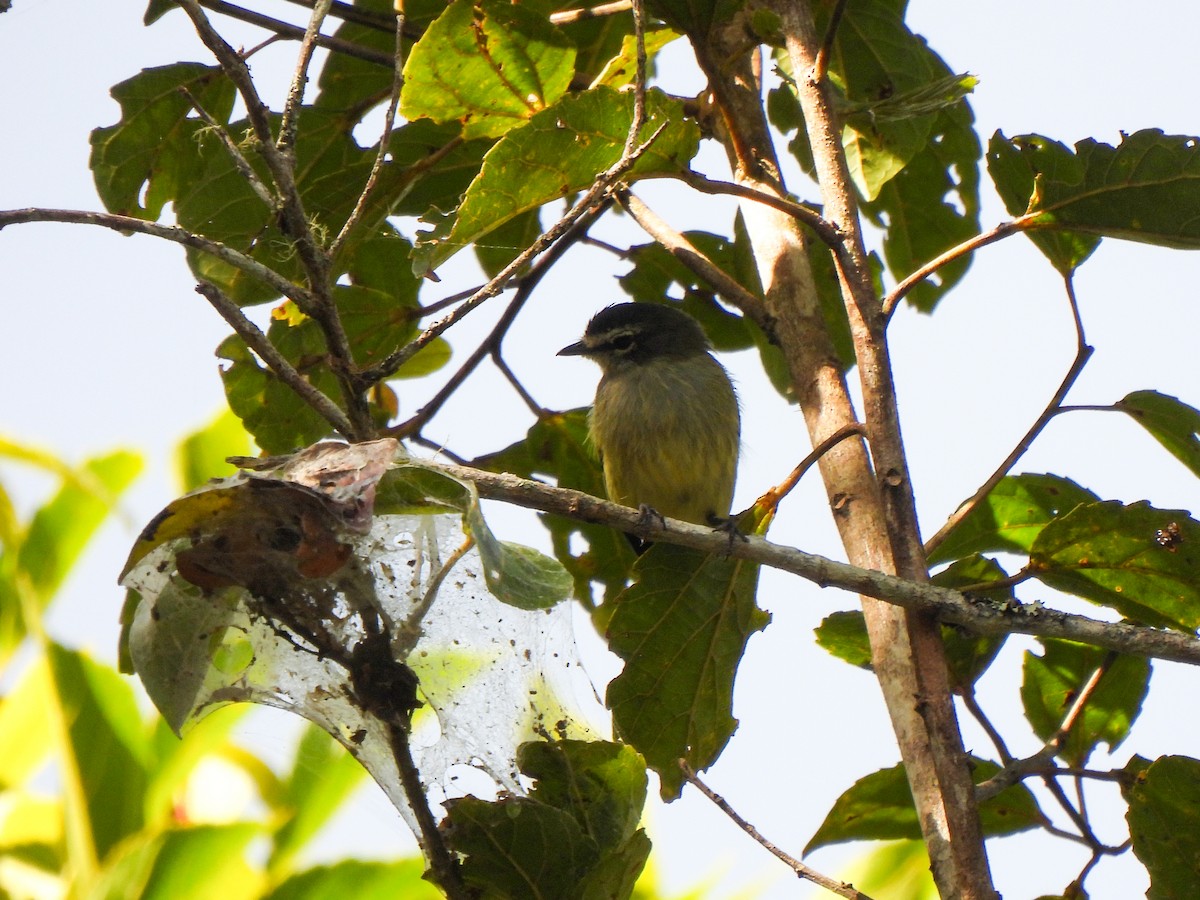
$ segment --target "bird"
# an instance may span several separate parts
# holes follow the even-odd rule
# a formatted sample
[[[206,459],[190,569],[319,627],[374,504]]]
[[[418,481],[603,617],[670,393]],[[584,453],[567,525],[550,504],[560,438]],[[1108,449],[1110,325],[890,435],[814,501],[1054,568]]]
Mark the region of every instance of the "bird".
[[[589,321],[581,339],[557,352],[559,356],[582,356],[598,364],[602,372],[589,420],[589,436],[601,459],[608,499],[641,510],[644,519],[670,517],[697,524],[726,526],[732,503],[740,446],[740,407],[734,384],[724,367],[714,358],[710,342],[697,320],[675,307],[658,304],[629,302],[606,306]],[[639,552],[646,543],[630,539]]]

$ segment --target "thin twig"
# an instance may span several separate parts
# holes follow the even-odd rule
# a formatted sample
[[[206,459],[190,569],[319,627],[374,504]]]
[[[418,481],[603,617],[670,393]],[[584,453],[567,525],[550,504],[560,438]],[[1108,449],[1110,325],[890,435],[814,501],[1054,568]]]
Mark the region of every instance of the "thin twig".
[[[311,308],[315,301],[313,294],[307,289],[290,281],[251,257],[228,246],[177,226],[168,226],[134,217],[92,211],[43,208],[28,208],[0,211],[0,230],[9,225],[33,222],[51,222],[94,225],[118,231],[140,233],[164,239],[206,253],[263,282],[283,296],[293,300],[302,311]]]
[[[315,410],[337,431],[349,439],[354,433],[351,424],[343,412],[331,399],[305,379],[275,347],[264,333],[244,315],[239,307],[213,284],[201,281],[195,290],[206,298],[216,310],[245,342],[282,381]]]
[[[1082,687],[1055,732],[1039,751],[1027,758],[1010,762],[993,777],[977,785],[977,796],[981,801],[997,795],[1006,788],[1028,776],[1039,773],[1058,753],[1103,678],[1117,657],[1117,653],[1111,651],[1096,668]],[[1074,808],[1065,802],[1066,812],[1074,818]],[[1047,787],[1053,789],[1048,779]],[[1081,831],[1087,826],[1083,825]]]
[[[885,318],[889,320],[901,300],[918,284],[944,266],[976,250],[1007,237],[1029,229],[1032,225],[1036,215],[1031,214],[997,225],[989,231],[974,237],[946,251],[921,267],[901,281],[882,301],[882,310]]]
[[[856,889],[850,884],[823,875],[787,853],[765,837],[750,823],[734,810],[724,798],[705,784],[696,773],[684,760],[680,759],[679,766],[685,778],[721,810],[742,830],[755,841],[793,870],[798,878],[809,881],[839,896],[856,900],[872,900],[869,896]]]
[[[652,540],[745,559],[795,574],[818,585],[863,594],[907,609],[919,611],[985,636],[1019,633],[1066,639],[1133,655],[1200,664],[1200,638],[1180,632],[1122,623],[1106,622],[1049,608],[1041,604],[1006,603],[1002,606],[965,597],[957,591],[847,564],[771,542],[756,536],[729,544],[727,535],[704,526],[668,518],[647,523],[639,510],[624,507],[578,491],[555,487],[533,480],[461,466],[440,465],[430,462],[427,467],[476,484],[481,496],[585,522],[605,525]]]
[[[669,123],[665,122],[630,153],[624,155],[610,168],[599,175],[587,192],[560,219],[451,314],[429,326],[424,332],[404,347],[392,353],[373,370],[390,374],[426,345],[434,340],[484,301],[501,292],[514,274],[560,239],[581,216],[604,202],[612,187],[654,143]]]
[[[200,5],[214,12],[269,30],[279,37],[291,40],[302,40],[305,33],[304,29],[290,23],[237,6],[224,0],[198,0]],[[318,36],[315,42],[320,46],[335,52],[385,66],[391,66],[391,56],[385,53],[331,36]]]
[[[673,228],[635,195],[625,189],[617,193],[617,199],[621,206],[642,229],[682,264],[705,282],[729,303],[742,311],[764,330],[769,332],[770,322],[763,301],[749,291],[697,249],[684,235]]]
[[[388,430],[389,435],[395,437],[409,437],[418,433],[426,425],[467,378],[489,354],[497,357],[504,337],[536,286],[569,248],[586,234],[587,230],[608,207],[607,200],[590,213],[580,218],[530,271],[520,281],[516,295],[489,334],[434,396],[408,420]],[[540,414],[540,410],[535,409],[535,414]]]
[[[1027,451],[1049,422],[1057,413],[1066,395],[1073,386],[1094,351],[1086,342],[1071,275],[1065,275],[1064,282],[1076,332],[1077,344],[1076,355],[1062,382],[1042,412],[1010,453],[975,493],[950,516],[946,522],[925,544],[925,553],[931,555],[952,530],[981,503]]]
[[[820,47],[815,58],[812,75],[813,81],[820,82],[824,80],[828,69],[828,62],[836,35],[839,26],[847,4],[847,0],[838,0],[833,10]]]
[[[360,193],[353,210],[340,231],[328,248],[329,257],[336,257],[341,247],[360,220],[365,210],[367,202],[377,183],[387,156],[398,107],[400,94],[404,83],[403,72],[403,30],[405,19],[404,13],[396,15],[395,28],[395,55],[391,93],[385,115],[384,127],[379,143],[379,148],[368,177]]]
[[[262,181],[225,127],[214,118],[202,105],[187,86],[181,85],[178,89],[187,99],[199,116],[209,127],[221,142],[240,176],[269,209],[276,210],[279,201]]]
[[[603,3],[589,8],[578,8],[551,13],[549,19],[553,24],[560,25],[570,24],[581,21],[626,12],[633,8],[634,4],[629,0],[614,0],[614,2]]]
[[[535,417],[540,418],[546,415],[546,411],[525,388],[505,360],[498,349],[492,350],[491,357],[492,361]]]
[[[836,254],[845,254],[845,245],[843,236],[834,224],[825,219],[813,208],[771,193],[740,184],[711,179],[698,172],[688,170],[679,177],[681,181],[698,191],[712,195],[728,195],[755,201],[774,208],[791,216],[812,230],[817,237]]]
[[[965,706],[977,723],[981,726],[992,742],[1000,758],[1002,765],[1007,765],[1014,760],[1003,738],[979,705],[973,689],[969,687],[960,695]]]
[[[316,0],[299,49],[296,67],[289,89],[282,114],[278,140],[276,145],[279,150],[289,155],[294,152],[299,115],[308,78],[308,71],[316,45],[315,41],[320,35],[320,28],[328,12],[332,0]]]
[[[844,426],[818,443],[780,484],[772,488],[761,496],[755,505],[766,504],[773,510],[777,508],[779,503],[791,492],[811,467],[835,446],[845,440],[856,435],[865,437],[865,428],[860,424],[856,423]]]
[[[645,44],[645,16],[643,0],[632,0],[632,7],[636,53],[636,63],[634,87],[634,106],[632,122],[627,134],[622,154],[623,158],[633,152],[646,119],[646,96],[647,64]]]

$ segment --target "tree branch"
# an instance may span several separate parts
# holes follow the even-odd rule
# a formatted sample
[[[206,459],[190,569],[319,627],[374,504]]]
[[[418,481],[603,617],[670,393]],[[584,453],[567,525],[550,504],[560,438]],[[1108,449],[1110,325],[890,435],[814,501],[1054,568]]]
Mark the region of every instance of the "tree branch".
[[[862,386],[864,413],[883,522],[874,517],[862,535],[878,566],[917,582],[928,578],[928,569],[921,541],[910,474],[904,450],[884,319],[869,267],[856,200],[841,139],[842,130],[827,80],[822,77],[818,56],[821,46],[808,1],[777,0],[773,8],[779,13],[825,213],[843,236],[846,254],[839,259],[839,273]],[[997,896],[991,878],[970,773],[950,689],[941,629],[931,615],[904,613],[868,602],[864,606],[874,668],[888,707],[929,854],[934,879],[943,898],[991,900]]]
[[[223,0],[199,0],[200,5],[212,11],[265,29],[283,38],[291,40],[302,40],[306,30],[284,21],[249,10]],[[321,35],[316,37],[315,42],[318,46],[349,56],[385,66],[391,66],[391,56],[382,52],[334,37]],[[311,8],[311,2],[301,4]],[[335,6],[345,6],[345,4],[335,4]]]
[[[901,300],[918,284],[944,266],[976,250],[1007,237],[1029,229],[1036,215],[1030,214],[996,226],[989,231],[974,237],[950,249],[921,267],[901,281],[884,299],[882,305],[884,317],[890,319]]]
[[[197,0],[177,0],[191,19],[199,36],[239,92],[257,141],[256,148],[270,172],[279,200],[277,215],[280,230],[293,244],[306,275],[313,298],[311,308],[302,310],[315,320],[322,333],[330,353],[333,372],[339,383],[353,429],[349,439],[362,439],[372,435],[374,428],[367,403],[352,375],[354,358],[331,291],[329,257],[319,245],[307,216],[296,180],[293,148],[287,132],[282,130],[277,142],[272,132],[269,110],[262,100],[245,61],[214,28]],[[303,48],[296,76],[302,80],[307,68]],[[297,113],[285,116],[282,124],[290,129]],[[311,41],[304,44],[311,53]]]
[[[350,422],[341,409],[328,397],[305,379],[275,347],[264,333],[244,315],[239,307],[213,284],[201,281],[196,288],[196,292],[204,296],[234,330],[277,376],[303,400],[323,417],[338,432],[349,439],[354,432]]]
[[[188,231],[178,226],[168,226],[134,217],[92,211],[43,208],[27,208],[0,211],[0,230],[9,225],[33,222],[50,222],[94,225],[117,231],[140,233],[170,241],[208,254],[262,281],[283,296],[294,301],[301,310],[310,309],[315,302],[314,294],[307,289],[290,281],[251,257],[221,243]]]
[[[378,151],[371,170],[353,209],[340,231],[329,247],[328,252],[331,258],[335,257],[363,215],[369,198],[378,182],[387,154],[398,108],[399,100],[404,81],[403,74],[404,57],[403,46],[403,30],[405,19],[404,13],[399,13],[396,18],[395,27],[395,46],[393,64],[393,80]]]
[[[770,319],[761,300],[754,295],[703,254],[682,234],[675,230],[643,203],[638,197],[627,190],[621,190],[616,197],[621,206],[644,231],[682,264],[708,284],[729,303],[742,311],[765,331],[770,334]]]
[[[647,522],[640,511],[570,489],[560,488],[508,474],[498,474],[464,466],[422,461],[420,466],[474,483],[481,496],[587,523],[604,525],[657,542],[677,544],[718,555],[729,555],[792,573],[823,587],[832,587],[872,597],[891,605],[922,612],[981,635],[1028,634],[1041,637],[1062,638],[1128,654],[1200,665],[1200,640],[1193,635],[1124,623],[1111,623],[1054,610],[1039,603],[999,605],[925,582],[918,582],[836,561],[752,536],[731,545],[725,532],[669,518]]]

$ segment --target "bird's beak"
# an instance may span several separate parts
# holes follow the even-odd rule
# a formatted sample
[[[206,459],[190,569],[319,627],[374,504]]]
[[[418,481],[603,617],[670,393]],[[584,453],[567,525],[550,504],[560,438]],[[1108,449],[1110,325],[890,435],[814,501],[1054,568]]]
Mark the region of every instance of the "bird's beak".
[[[588,349],[583,341],[579,341],[561,349],[556,355],[561,356],[568,356],[587,355]]]

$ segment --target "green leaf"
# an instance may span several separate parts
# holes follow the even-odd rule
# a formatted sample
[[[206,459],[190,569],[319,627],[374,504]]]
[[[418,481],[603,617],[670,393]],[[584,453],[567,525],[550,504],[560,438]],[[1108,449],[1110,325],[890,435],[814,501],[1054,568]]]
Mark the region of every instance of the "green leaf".
[[[449,840],[453,849],[466,855],[461,872],[466,884],[485,889],[488,897],[520,899],[530,897],[596,900],[628,896],[649,852],[649,841],[638,827],[647,789],[646,771],[636,751],[619,743],[572,741],[526,743],[518,749],[517,760],[523,773],[538,780],[529,797],[510,797],[491,803],[469,797],[448,801]]]
[[[623,671],[608,686],[607,703],[613,712],[615,730],[646,757],[647,763],[659,773],[663,799],[677,798],[683,784],[677,760],[684,758],[696,770],[705,769],[717,759],[738,724],[732,714],[732,693],[735,674],[751,634],[765,627],[770,618],[754,604],[759,567],[727,556],[711,556],[678,546],[657,543],[634,565],[636,582],[617,599],[607,633],[610,649],[626,662]]]
[[[0,699],[0,792],[6,792],[24,785],[28,779],[39,771],[55,747],[52,730],[46,726],[47,712],[54,700],[47,667],[39,660],[24,671],[15,685],[11,686]]]
[[[1058,755],[1071,766],[1083,767],[1099,742],[1107,743],[1111,752],[1126,738],[1147,694],[1151,669],[1147,658],[1115,655],[1061,746]],[[1026,716],[1038,737],[1045,742],[1055,735],[1079,694],[1098,667],[1105,663],[1110,654],[1103,649],[1061,640],[1041,638],[1045,653],[1039,656],[1027,651],[1024,661],[1021,696]]]
[[[678,31],[687,35],[694,41],[703,41],[714,26],[723,26],[733,18],[743,4],[738,0],[651,0],[647,4],[648,11],[655,17],[660,18]]]
[[[427,119],[420,119],[406,124],[392,132],[388,145],[388,152],[395,165],[385,167],[380,177],[378,191],[380,211],[388,215],[420,216],[432,207],[447,210],[457,207],[464,192],[478,174],[485,154],[494,145],[491,139],[464,141],[458,136],[459,129],[452,124],[439,125]]]
[[[1084,504],[1049,523],[1036,538],[1030,551],[1030,566],[1037,578],[1050,586],[1113,609],[1137,622],[1192,631],[1200,626],[1200,525],[1183,510],[1158,510],[1143,502],[1128,506],[1114,501]]]
[[[861,611],[838,611],[824,618],[821,623],[814,631],[818,645],[835,657],[863,669],[870,670],[872,666],[872,655],[864,617]]]
[[[538,476],[554,478],[558,486],[598,496],[604,496],[603,477],[599,461],[589,441],[586,408],[542,416],[529,430],[525,438],[496,453],[474,460],[475,465],[492,471],[513,473],[527,478]],[[550,531],[554,553],[574,579],[574,594],[580,598],[590,598],[592,580],[602,584],[606,601],[614,598],[626,586],[634,555],[623,534],[614,529],[544,514],[540,519]],[[573,544],[576,534],[586,542],[586,549],[578,550]]]
[[[991,637],[974,634],[966,629],[943,625],[942,630],[952,690],[960,693],[970,688],[987,670],[1005,642],[1005,637]],[[959,560],[931,578],[933,585],[958,590],[971,585],[978,585],[1005,579],[1008,575],[995,561],[976,555]],[[992,589],[975,588],[972,593],[997,604],[1016,603],[1011,585]]]
[[[952,690],[961,691],[976,681],[993,661],[1005,639],[976,635],[954,626],[943,625],[941,629],[951,678]],[[866,670],[872,669],[872,655],[864,617],[861,611],[841,611],[827,616],[815,630],[818,645],[836,657]],[[1002,578],[1006,575],[994,561],[978,557],[969,557],[954,564],[931,579],[935,585],[956,589]],[[1013,598],[1011,587],[992,591],[980,590],[975,592],[991,599]]]
[[[893,116],[874,115],[873,105],[928,87],[945,68],[921,38],[909,31],[893,5],[885,0],[867,0],[847,6],[836,35],[830,60],[830,80],[841,90],[846,102],[842,140],[852,180],[864,200],[874,200],[882,189],[926,144],[933,124],[930,112],[911,111]]]
[[[115,451],[109,454],[91,459],[82,466],[78,478],[64,484],[50,501],[35,513],[18,554],[18,566],[27,576],[43,605],[55,594],[87,543],[107,516],[113,511],[116,500],[141,472],[143,464],[139,455],[129,451]]]
[[[1048,178],[1076,183],[1082,179],[1082,171],[1078,161],[1064,145],[1038,136],[1026,136],[1009,140],[997,131],[988,143],[988,172],[1009,213],[1018,217],[1034,210],[1041,179]],[[1101,238],[1071,231],[1036,230],[1025,233],[1060,273],[1069,274],[1086,261],[1099,245]]]
[[[233,825],[187,827],[155,834],[122,845],[101,874],[98,884],[88,896],[102,900],[122,900],[133,895],[142,900],[209,900],[215,896],[225,900],[250,900],[260,895],[262,876],[252,868],[246,858],[246,848],[261,832],[261,826],[254,823],[238,823]]]
[[[358,900],[441,900],[443,894],[423,877],[425,867],[422,859],[406,859],[395,862],[371,862],[349,859],[327,866],[315,867],[289,878],[265,896],[264,900],[342,900],[351,896]]]
[[[487,891],[487,897],[517,900],[532,897],[567,900],[577,896],[575,892],[588,871],[599,863],[598,849],[570,813],[519,797],[496,804],[468,796],[447,802],[450,842],[457,852],[467,854],[461,868],[463,880],[468,886]]]
[[[366,775],[366,770],[322,729],[309,722],[298,743],[292,769],[285,782],[282,803],[288,817],[275,835],[268,866],[274,871],[285,871],[300,852],[341,807]]]
[[[574,72],[575,51],[567,37],[534,10],[494,0],[454,0],[415,44],[404,67],[405,83],[401,96],[401,114],[408,119],[429,118],[439,123],[460,121],[464,138],[498,137],[553,104],[565,93]]]
[[[146,70],[112,88],[110,92],[121,108],[121,120],[115,125],[92,131],[90,166],[101,201],[109,212],[155,220],[161,215],[164,204],[178,197],[185,184],[198,176],[201,161],[196,153],[196,139],[209,128],[199,117],[183,90],[188,90],[218,123],[228,120],[236,90],[218,68],[187,62]]]
[[[113,670],[56,644],[47,644],[47,657],[55,692],[58,696],[69,742],[59,749],[68,766],[78,776],[97,857],[102,858],[125,838],[139,831],[144,823],[143,799],[147,782],[148,745],[142,721],[130,683]]]
[[[820,847],[850,840],[868,840],[921,839],[921,832],[909,785],[903,766],[898,765],[865,776],[840,796],[804,850],[805,855]],[[1045,824],[1031,791],[1017,783],[979,806],[983,834],[990,837],[1017,833]],[[977,784],[995,775],[1001,769],[996,763],[971,757],[972,779]]]
[[[572,588],[572,578],[559,561],[527,546],[498,540],[487,525],[472,485],[472,502],[465,512],[464,518],[479,551],[488,588],[495,597],[505,603],[526,610],[548,608],[567,598]]]
[[[1151,885],[1146,897],[1150,900],[1191,900],[1200,881],[1200,761],[1182,756],[1164,756],[1155,761],[1122,790],[1129,805],[1127,816],[1134,853],[1150,873]]]
[[[190,435],[180,442],[176,452],[177,471],[184,490],[190,491],[202,485],[212,478],[226,477],[236,472],[236,468],[225,461],[228,456],[248,456],[252,452],[249,437],[238,418],[229,410],[223,410],[205,426]]]
[[[1144,428],[1195,475],[1200,476],[1200,411],[1173,397],[1149,390],[1130,393],[1115,404],[1116,408],[1130,416]]]
[[[936,564],[977,553],[1002,552],[1028,553],[1036,537],[1049,522],[1079,505],[1098,501],[1099,497],[1069,479],[1053,475],[1024,474],[1005,478],[961,521],[946,536],[929,555],[929,563]]]
[[[633,34],[624,34],[621,39],[620,47],[618,53],[605,56],[603,68],[595,76],[591,87],[602,85],[614,88],[621,88],[633,84],[636,78],[636,40]],[[644,44],[648,65],[663,47],[681,37],[679,33],[668,28],[647,28],[644,35]],[[581,53],[576,62],[577,72],[582,66],[584,53],[591,52],[594,42],[581,46]],[[611,20],[616,16],[594,17]],[[594,54],[594,58],[599,58],[599,54]],[[593,71],[589,66],[588,71]]]
[[[633,118],[633,95],[600,86],[580,94],[566,96],[519,127],[512,129],[489,151],[479,174],[467,190],[448,238],[430,244],[428,237],[419,242],[414,257],[414,272],[422,276],[435,269],[455,253],[515,216],[590,187],[597,175],[618,162]],[[681,104],[655,89],[647,92],[647,121],[638,139],[645,141],[663,124],[666,129],[625,175],[627,181],[679,172],[697,152],[699,136],[697,125],[686,117]]]
[[[964,101],[935,115],[929,139],[898,174],[884,185],[875,199],[863,204],[864,212],[878,225],[884,228],[884,254],[890,273],[901,280],[922,265],[979,233],[979,162],[982,152],[971,109]],[[973,258],[968,254],[946,265],[912,289],[906,300],[920,311],[931,312],[936,304],[965,274]]]
[[[517,761],[522,772],[539,781],[533,795],[540,801],[571,812],[601,848],[617,847],[634,836],[641,820],[648,784],[645,766],[637,752],[627,745],[609,742],[576,741],[528,742],[519,747]]]
[[[262,450],[269,454],[289,453],[297,448],[309,445],[330,433],[332,427],[289,387],[263,366],[239,337],[232,335],[218,346],[217,356],[228,363],[220,372],[230,409],[234,412]],[[331,377],[314,379],[316,387],[327,389],[334,388]]]
[[[1200,202],[1200,149],[1197,138],[1147,129],[1125,136],[1117,147],[1090,139],[1076,143],[1074,154],[1063,145],[1034,134],[1008,139],[998,131],[989,144],[989,170],[1010,211],[1037,214],[1034,228],[1076,233],[1073,250],[1045,246],[1034,231],[1031,236],[1061,272],[1071,271],[1093,250],[1098,237],[1111,237],[1182,249],[1200,248],[1200,221],[1192,212]]]

